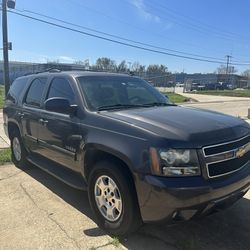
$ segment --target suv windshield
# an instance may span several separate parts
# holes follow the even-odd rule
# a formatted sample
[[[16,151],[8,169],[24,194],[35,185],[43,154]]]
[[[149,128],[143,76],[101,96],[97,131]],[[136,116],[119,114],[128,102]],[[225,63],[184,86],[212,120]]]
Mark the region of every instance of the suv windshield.
[[[155,88],[143,80],[135,77],[115,76],[95,76],[87,77],[78,77],[79,82],[90,110],[94,111],[99,110],[108,110],[115,109],[140,107],[161,106],[171,105],[171,104],[167,97],[158,92]]]

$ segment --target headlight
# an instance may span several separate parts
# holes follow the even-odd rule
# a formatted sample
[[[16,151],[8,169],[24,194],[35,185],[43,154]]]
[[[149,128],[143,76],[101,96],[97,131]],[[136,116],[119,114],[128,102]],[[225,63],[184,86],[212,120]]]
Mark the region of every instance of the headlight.
[[[151,162],[151,166],[153,174],[159,175],[170,176],[196,176],[201,174],[200,167],[198,159],[196,150],[190,149],[159,149],[151,148],[150,150]]]

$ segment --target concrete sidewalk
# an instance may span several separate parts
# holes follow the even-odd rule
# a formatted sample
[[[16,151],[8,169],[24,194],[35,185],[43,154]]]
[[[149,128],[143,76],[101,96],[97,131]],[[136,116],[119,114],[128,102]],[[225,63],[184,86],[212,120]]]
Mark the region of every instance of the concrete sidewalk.
[[[12,165],[4,165],[0,167],[0,250],[33,250],[37,249],[46,250],[70,249],[103,250],[121,249],[140,250],[191,249],[217,250],[226,249],[249,249],[250,243],[250,218],[249,214],[250,208],[250,194],[249,192],[231,208],[202,219],[171,225],[145,225],[137,232],[125,238],[120,238],[120,243],[116,246],[117,241],[103,231],[99,229],[93,220],[93,215],[88,200],[87,192],[76,190],[59,181],[48,174],[35,167],[30,167],[24,170],[19,169]]]
[[[3,123],[3,116],[1,108],[0,111],[0,149],[8,148],[10,146],[10,142],[9,139],[6,135],[4,131],[3,125],[4,121]]]

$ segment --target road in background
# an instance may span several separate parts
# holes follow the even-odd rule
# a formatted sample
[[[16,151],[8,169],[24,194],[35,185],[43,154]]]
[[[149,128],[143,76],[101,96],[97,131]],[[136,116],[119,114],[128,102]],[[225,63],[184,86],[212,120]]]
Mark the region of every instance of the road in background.
[[[183,88],[176,88],[175,91],[180,94],[186,97],[191,98],[197,101],[197,102],[182,104],[185,106],[187,106],[199,108],[211,110],[224,113],[230,115],[237,116],[235,117],[247,118],[248,114],[248,110],[250,107],[250,98],[244,97],[234,97],[224,96],[206,95],[190,93],[183,93]]]

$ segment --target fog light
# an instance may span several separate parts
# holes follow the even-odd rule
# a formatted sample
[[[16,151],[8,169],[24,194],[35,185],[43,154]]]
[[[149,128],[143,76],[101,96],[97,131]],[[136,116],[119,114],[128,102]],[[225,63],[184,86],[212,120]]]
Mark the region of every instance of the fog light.
[[[196,174],[200,172],[199,167],[163,167],[163,171],[164,175],[169,176],[187,176],[189,175],[191,176],[198,175]]]

